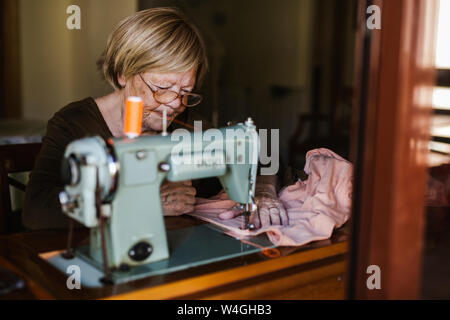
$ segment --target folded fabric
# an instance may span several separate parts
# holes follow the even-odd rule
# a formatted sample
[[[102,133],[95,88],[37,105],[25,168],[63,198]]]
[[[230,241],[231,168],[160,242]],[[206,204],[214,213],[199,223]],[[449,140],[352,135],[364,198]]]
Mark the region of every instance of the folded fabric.
[[[260,234],[266,233],[271,242],[278,246],[296,246],[305,244],[313,241],[326,239],[330,238],[334,229],[340,227],[349,219],[351,210],[353,177],[353,169],[352,164],[329,149],[321,148],[309,151],[306,156],[306,162],[304,170],[308,177],[304,182],[300,180],[293,184],[282,189],[279,193],[279,199],[285,206],[289,220],[289,225],[285,226],[275,225],[267,226],[254,231],[242,230],[244,220],[242,216],[228,220],[222,220],[217,217],[219,213],[232,209],[236,203],[231,200],[223,193],[208,199],[198,198],[194,210],[190,215],[217,225],[236,238],[243,238]]]

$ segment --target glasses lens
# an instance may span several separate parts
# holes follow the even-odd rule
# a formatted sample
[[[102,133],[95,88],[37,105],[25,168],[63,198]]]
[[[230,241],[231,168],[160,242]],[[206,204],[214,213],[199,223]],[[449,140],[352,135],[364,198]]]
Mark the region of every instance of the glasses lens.
[[[184,94],[182,98],[182,104],[185,106],[190,107],[198,105],[202,100],[202,96],[197,94]]]
[[[156,100],[161,103],[169,103],[176,99],[178,96],[179,95],[175,92],[168,90],[158,90],[157,92],[156,90],[155,96]]]

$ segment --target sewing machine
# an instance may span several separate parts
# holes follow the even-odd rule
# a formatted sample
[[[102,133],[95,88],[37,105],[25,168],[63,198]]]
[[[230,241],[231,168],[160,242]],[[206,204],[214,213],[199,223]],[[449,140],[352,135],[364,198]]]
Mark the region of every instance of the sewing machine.
[[[250,117],[246,122],[212,131],[189,132],[185,130],[180,134],[145,136],[133,138],[113,138],[105,142],[101,137],[89,137],[72,142],[66,148],[62,169],[65,190],[60,193],[60,202],[64,213],[90,229],[90,247],[77,249],[74,254],[98,270],[103,266],[103,272],[110,280],[123,281],[134,279],[156,272],[165,272],[169,269],[176,270],[222,257],[244,253],[255,248],[245,248],[233,238],[220,235],[211,228],[199,226],[195,232],[190,230],[167,237],[160,197],[160,187],[165,178],[172,182],[213,177],[218,177],[227,195],[245,210],[245,228],[251,228],[248,217],[256,208],[254,196],[259,150],[259,138],[254,125]],[[69,249],[65,258],[73,258]],[[205,241],[210,243],[212,247],[205,247]]]

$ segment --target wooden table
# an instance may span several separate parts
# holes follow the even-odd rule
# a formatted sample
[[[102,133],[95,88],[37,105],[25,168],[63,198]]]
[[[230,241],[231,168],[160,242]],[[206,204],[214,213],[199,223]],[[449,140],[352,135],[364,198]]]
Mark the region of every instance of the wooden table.
[[[346,272],[348,227],[336,230],[330,239],[316,242],[299,247],[279,247],[280,257],[270,258],[260,252],[164,275],[153,276],[127,283],[111,285],[100,288],[87,288],[69,290],[66,285],[67,276],[39,257],[40,253],[64,249],[68,232],[55,230],[20,233],[0,237],[0,266],[15,272],[25,280],[27,287],[0,298],[7,299],[343,299],[345,295],[344,276]],[[166,226],[169,230],[202,223],[188,216],[181,217],[166,217]],[[77,230],[74,234],[74,245],[87,240],[88,230]]]

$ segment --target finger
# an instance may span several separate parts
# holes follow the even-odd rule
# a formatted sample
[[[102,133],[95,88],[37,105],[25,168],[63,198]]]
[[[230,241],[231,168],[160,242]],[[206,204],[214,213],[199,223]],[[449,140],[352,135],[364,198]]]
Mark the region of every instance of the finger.
[[[284,206],[281,204],[278,205],[280,215],[281,223],[284,226],[288,226],[289,224],[289,220],[286,209],[285,210]]]
[[[228,195],[223,188],[221,192],[219,195],[219,199],[223,200],[227,200],[229,199]]]
[[[196,188],[191,186],[190,187],[186,186],[182,187],[182,188],[181,192],[185,194],[195,196],[197,192]]]
[[[192,205],[195,204],[195,197],[191,195],[181,194],[169,194],[166,198],[165,203],[178,203],[182,205],[184,204],[188,204]]]
[[[272,225],[280,225],[281,223],[279,211],[280,210],[276,207],[271,207],[269,210],[271,222]]]
[[[161,197],[169,194],[170,193],[169,189],[160,189],[160,193]]]
[[[263,204],[260,208],[259,212],[259,216],[261,227],[265,227],[270,226],[270,213],[268,207],[264,205]]]
[[[267,203],[272,203],[273,201],[273,199],[263,196],[262,196],[255,198],[255,201],[257,205],[263,205]]]
[[[255,229],[259,229],[261,226],[259,215],[259,210],[257,210],[250,216],[250,220],[249,222],[254,225]]]
[[[173,182],[165,180],[161,185],[160,188],[161,192],[163,190],[167,190],[172,188],[178,185],[180,183],[174,182]]]
[[[170,194],[167,198],[167,203],[177,203],[181,204],[194,205],[196,200],[195,201],[195,197],[191,195],[181,194]]]
[[[192,205],[187,204],[179,202],[175,202],[171,204],[170,203],[171,208],[178,214],[188,213],[194,211],[194,206]]]
[[[184,181],[180,181],[174,182],[165,180],[161,185],[160,188],[161,192],[163,190],[173,189],[174,188],[186,186],[192,186],[192,182],[190,180]]]
[[[180,198],[183,203],[190,205],[194,205],[196,201],[195,197],[193,195],[189,195],[183,194],[184,195],[180,195]]]
[[[163,206],[163,212],[164,216],[176,216],[182,214],[175,210],[175,205],[173,204],[166,204],[164,205]]]
[[[186,186],[182,185],[179,185],[168,189],[163,190],[162,189],[161,194],[167,195],[168,194],[185,194],[195,196],[196,192],[196,189],[193,187]]]
[[[194,211],[194,207],[195,206],[186,204],[184,205],[180,208],[179,212],[182,214],[190,213]]]
[[[237,205],[235,201],[229,200],[214,200],[199,198],[195,198],[196,209],[205,210],[203,211],[208,211],[208,209],[212,211],[218,212],[218,213],[229,210],[233,207]]]
[[[235,210],[232,208],[230,209],[225,211],[219,214],[218,217],[223,220],[232,219],[236,217],[238,215],[244,211],[242,210]]]

